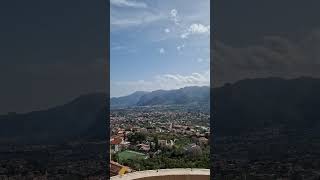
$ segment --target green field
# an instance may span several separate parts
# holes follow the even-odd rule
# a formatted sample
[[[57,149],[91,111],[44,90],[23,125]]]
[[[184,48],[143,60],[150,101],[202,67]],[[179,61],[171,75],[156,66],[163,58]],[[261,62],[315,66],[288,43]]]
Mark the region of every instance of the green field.
[[[126,151],[123,151],[119,153],[118,152],[118,157],[120,162],[123,161],[130,159],[132,160],[141,159],[146,159],[147,157],[148,156],[142,153],[137,152],[129,150],[124,150]]]

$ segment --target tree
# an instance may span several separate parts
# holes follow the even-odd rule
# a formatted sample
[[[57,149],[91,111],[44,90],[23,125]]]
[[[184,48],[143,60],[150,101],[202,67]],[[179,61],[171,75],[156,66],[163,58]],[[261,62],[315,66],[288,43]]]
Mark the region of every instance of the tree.
[[[158,141],[158,136],[156,135],[154,135],[155,149],[156,150],[160,149],[159,148]]]
[[[129,135],[128,136],[128,141],[136,143],[139,142],[145,141],[146,139],[146,135],[142,133],[137,132]]]

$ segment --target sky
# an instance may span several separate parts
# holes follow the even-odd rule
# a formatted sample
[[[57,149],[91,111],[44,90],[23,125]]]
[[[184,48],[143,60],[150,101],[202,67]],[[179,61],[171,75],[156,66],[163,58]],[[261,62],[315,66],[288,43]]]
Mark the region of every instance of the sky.
[[[216,45],[211,47],[213,54],[211,73],[215,85],[222,85],[226,82],[233,82],[245,78],[276,76],[286,77],[309,76],[320,77],[320,21],[319,0],[270,0],[266,1],[246,0],[210,0],[214,17],[209,17],[209,1],[201,0],[135,0],[112,1],[111,9],[107,8],[106,1],[70,0],[57,0],[53,1],[33,0],[24,1],[11,0],[1,2],[0,11],[0,86],[0,114],[11,112],[26,112],[44,109],[67,103],[82,94],[103,91],[107,92],[106,83],[109,77],[105,75],[106,55],[109,29],[107,9],[111,11],[111,43],[111,95],[116,96],[124,95],[136,90],[147,90],[173,88],[191,84],[202,85],[209,81],[208,45],[209,43],[208,26],[214,27],[212,36]],[[209,25],[209,19],[214,21]]]
[[[209,56],[210,52],[210,1],[208,0],[145,0],[111,0],[110,5],[110,91],[111,97],[117,97],[127,95],[136,91],[151,91],[161,89],[175,89],[187,86],[201,86],[210,84],[210,60]]]

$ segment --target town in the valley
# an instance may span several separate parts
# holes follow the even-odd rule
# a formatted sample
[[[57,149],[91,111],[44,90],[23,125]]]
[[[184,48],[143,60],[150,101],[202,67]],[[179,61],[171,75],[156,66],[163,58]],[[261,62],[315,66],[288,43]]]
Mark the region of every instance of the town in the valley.
[[[123,174],[128,172],[155,169],[176,168],[209,168],[210,152],[209,142],[210,140],[210,117],[209,112],[195,111],[190,111],[181,107],[175,108],[158,106],[160,107],[147,107],[120,109],[111,110],[110,115],[110,127],[111,132],[110,141],[110,171],[111,175]]]

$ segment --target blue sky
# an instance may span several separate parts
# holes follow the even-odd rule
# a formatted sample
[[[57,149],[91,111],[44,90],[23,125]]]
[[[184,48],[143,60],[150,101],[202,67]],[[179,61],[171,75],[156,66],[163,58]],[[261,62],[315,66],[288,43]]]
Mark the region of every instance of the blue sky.
[[[196,85],[200,86],[205,85],[209,85],[210,79],[209,71],[210,35],[210,0],[110,0],[111,6],[111,43],[111,57],[110,62],[111,78],[111,97],[116,97],[130,94],[136,91],[150,91],[160,89],[175,89],[183,87]]]

